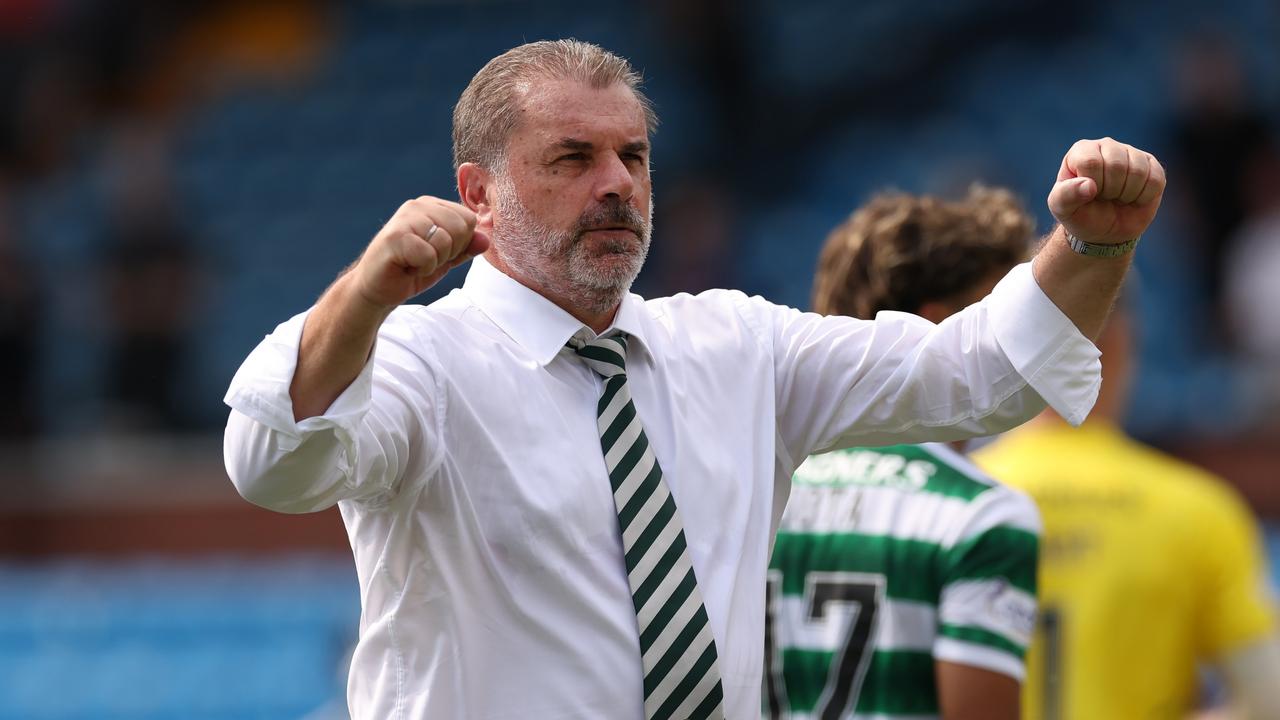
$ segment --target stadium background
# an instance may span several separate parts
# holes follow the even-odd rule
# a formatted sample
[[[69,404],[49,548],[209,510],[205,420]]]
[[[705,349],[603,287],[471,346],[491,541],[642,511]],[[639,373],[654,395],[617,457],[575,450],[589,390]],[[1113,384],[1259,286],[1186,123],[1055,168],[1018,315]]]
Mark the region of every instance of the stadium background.
[[[816,254],[826,231],[878,187],[954,193],[975,179],[1016,188],[1048,229],[1043,201],[1064,150],[1077,138],[1110,135],[1155,152],[1168,165],[1171,191],[1139,254],[1143,368],[1127,425],[1139,437],[1226,475],[1263,517],[1280,521],[1279,300],[1269,278],[1280,275],[1280,172],[1274,143],[1280,86],[1280,5],[1270,0],[1201,2],[988,0],[931,1],[745,0],[625,2],[215,2],[2,0],[0,21],[0,444],[0,719],[207,719],[341,717],[342,664],[359,614],[354,575],[337,512],[292,518],[257,510],[236,497],[220,466],[221,394],[242,357],[273,325],[306,307],[404,199],[421,194],[454,195],[448,133],[452,104],[470,76],[490,57],[525,40],[573,36],[616,50],[644,70],[663,121],[653,153],[657,206],[653,256],[637,287],[648,295],[728,285],[804,307]],[[462,280],[459,272],[420,299],[427,302]]]

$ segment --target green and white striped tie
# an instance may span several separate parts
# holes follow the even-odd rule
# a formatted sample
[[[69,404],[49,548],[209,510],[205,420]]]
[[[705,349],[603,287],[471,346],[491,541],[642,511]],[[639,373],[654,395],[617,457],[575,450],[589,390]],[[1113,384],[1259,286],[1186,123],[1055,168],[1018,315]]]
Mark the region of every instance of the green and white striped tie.
[[[644,676],[645,717],[650,720],[723,719],[723,693],[714,639],[688,554],[681,517],[638,418],[625,375],[626,335],[620,335],[584,343],[576,338],[569,343],[593,370],[605,378],[605,386],[597,408],[601,444],[612,488],[621,531],[627,572],[637,619]]]

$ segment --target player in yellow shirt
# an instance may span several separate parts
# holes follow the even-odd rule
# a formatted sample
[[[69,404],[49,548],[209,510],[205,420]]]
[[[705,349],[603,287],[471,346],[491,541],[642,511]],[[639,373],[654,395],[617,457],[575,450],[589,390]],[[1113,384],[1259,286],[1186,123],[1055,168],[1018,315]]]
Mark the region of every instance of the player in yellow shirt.
[[[1226,677],[1232,703],[1240,718],[1280,719],[1280,658],[1274,605],[1265,579],[1261,542],[1256,522],[1233,489],[1212,475],[1153,450],[1125,436],[1116,424],[1125,396],[1130,360],[1130,322],[1126,312],[1117,311],[1098,343],[1103,355],[1103,384],[1097,405],[1083,427],[1072,429],[1050,411],[973,454],[975,461],[998,478],[1029,493],[1038,502],[1044,522],[1039,575],[1040,615],[1029,655],[1022,702],[1025,720],[1139,720],[1186,717],[1196,705],[1198,663],[1213,665]]]

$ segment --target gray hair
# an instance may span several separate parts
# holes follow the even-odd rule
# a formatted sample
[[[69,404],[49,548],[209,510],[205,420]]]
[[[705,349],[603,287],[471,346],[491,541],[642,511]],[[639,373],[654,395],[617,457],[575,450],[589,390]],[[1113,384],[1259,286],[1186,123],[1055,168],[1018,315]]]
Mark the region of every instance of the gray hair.
[[[508,139],[518,120],[517,88],[533,78],[578,80],[595,88],[605,88],[617,83],[623,84],[634,93],[645,114],[647,132],[651,136],[659,123],[652,104],[640,89],[642,75],[625,59],[593,44],[572,39],[526,43],[491,59],[472,79],[459,98],[453,113],[453,157],[455,170],[463,163],[471,162],[492,169],[500,165],[504,158]]]

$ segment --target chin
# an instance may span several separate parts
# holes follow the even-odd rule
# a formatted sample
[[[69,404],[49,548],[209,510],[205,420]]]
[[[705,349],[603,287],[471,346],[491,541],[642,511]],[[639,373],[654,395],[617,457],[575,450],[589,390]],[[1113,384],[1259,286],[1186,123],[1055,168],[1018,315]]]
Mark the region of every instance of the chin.
[[[639,271],[638,264],[632,261],[609,263],[591,263],[585,267],[579,267],[572,274],[576,284],[597,293],[616,293],[619,298],[629,290]]]

